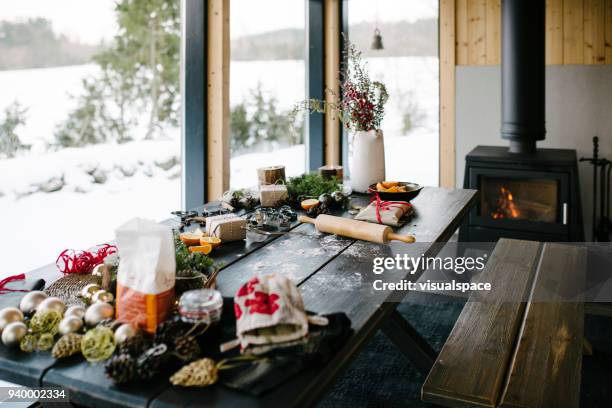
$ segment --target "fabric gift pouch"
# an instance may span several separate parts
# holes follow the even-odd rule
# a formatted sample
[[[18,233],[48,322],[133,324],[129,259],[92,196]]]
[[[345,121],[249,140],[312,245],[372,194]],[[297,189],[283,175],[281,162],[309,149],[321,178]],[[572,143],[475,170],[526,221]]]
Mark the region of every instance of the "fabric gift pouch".
[[[412,214],[413,208],[410,203],[402,201],[373,201],[366,207],[361,210],[355,217],[356,220],[366,221],[376,223],[397,227],[403,225],[408,217],[408,216]]]
[[[116,317],[120,321],[138,324],[144,330],[150,333],[154,333],[158,324],[165,320],[173,306],[176,265],[173,234],[170,227],[162,225],[150,220],[136,218],[119,227],[116,231],[117,244],[119,255],[119,263],[117,275]]]
[[[283,276],[274,274],[253,277],[239,289],[234,298],[234,310],[236,318],[236,328],[237,340],[222,346],[223,351],[239,344],[242,352],[249,349],[255,354],[262,354],[272,350],[276,346],[292,346],[304,340],[308,332],[308,324],[327,325],[327,319],[319,316],[307,316],[301,295],[295,284],[289,279]]]

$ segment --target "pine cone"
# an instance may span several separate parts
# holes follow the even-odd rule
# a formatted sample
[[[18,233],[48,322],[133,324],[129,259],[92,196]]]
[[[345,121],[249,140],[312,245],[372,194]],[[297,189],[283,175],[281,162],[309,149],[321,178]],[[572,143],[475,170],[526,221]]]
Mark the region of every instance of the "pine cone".
[[[127,338],[124,342],[119,345],[119,353],[126,354],[136,357],[140,355],[149,347],[149,343],[145,337],[141,334],[137,334]]]
[[[156,332],[155,339],[155,343],[161,343],[169,345],[173,345],[177,338],[181,337],[188,331],[189,327],[177,316],[172,318],[165,321],[158,326]]]
[[[128,354],[122,353],[112,357],[107,362],[104,367],[106,375],[116,384],[122,384],[135,380],[137,372],[136,361]]]
[[[237,210],[241,208],[242,206],[241,200],[239,199],[241,198],[234,194],[233,194],[229,201],[229,203],[233,208]]]
[[[216,383],[218,379],[218,369],[215,362],[211,359],[207,358],[203,358],[183,367],[170,378],[170,382],[174,385],[189,387],[204,387]]]
[[[196,340],[193,336],[185,336],[175,340],[175,353],[178,358],[184,361],[190,361],[195,360],[199,356],[201,352],[201,348]]]
[[[250,195],[248,195],[243,199],[241,203],[243,207],[247,210],[251,210],[255,208],[256,207],[258,203],[258,199]]]
[[[159,372],[163,363],[165,362],[168,357],[168,347],[164,344],[160,344],[147,350],[138,358],[136,370],[137,370],[137,378],[147,380],[156,376]]]
[[[57,359],[68,357],[80,352],[81,352],[81,341],[83,336],[79,334],[73,333],[68,334],[64,335],[57,341],[52,350],[52,356]]]

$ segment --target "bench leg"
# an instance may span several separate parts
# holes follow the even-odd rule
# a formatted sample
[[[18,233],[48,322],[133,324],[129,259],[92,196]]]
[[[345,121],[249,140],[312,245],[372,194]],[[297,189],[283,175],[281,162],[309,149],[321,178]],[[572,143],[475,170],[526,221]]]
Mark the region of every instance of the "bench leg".
[[[391,315],[382,326],[382,331],[389,339],[415,366],[422,374],[428,374],[436,359],[437,355],[430,345],[426,341],[406,319],[395,309]]]

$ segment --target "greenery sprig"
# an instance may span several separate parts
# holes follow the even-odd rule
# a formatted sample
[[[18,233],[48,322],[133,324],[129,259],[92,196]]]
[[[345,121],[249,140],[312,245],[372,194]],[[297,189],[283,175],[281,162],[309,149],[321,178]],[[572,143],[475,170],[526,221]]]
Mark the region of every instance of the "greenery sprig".
[[[208,269],[214,265],[213,259],[202,253],[198,252],[189,252],[188,248],[180,239],[178,233],[175,233],[175,242],[176,268],[177,276],[194,276],[199,273],[206,273]]]
[[[298,208],[300,200],[309,197],[313,197],[315,198],[325,193],[331,193],[335,191],[341,190],[341,186],[336,178],[327,179],[316,173],[309,173],[289,179],[286,184],[291,205]]]

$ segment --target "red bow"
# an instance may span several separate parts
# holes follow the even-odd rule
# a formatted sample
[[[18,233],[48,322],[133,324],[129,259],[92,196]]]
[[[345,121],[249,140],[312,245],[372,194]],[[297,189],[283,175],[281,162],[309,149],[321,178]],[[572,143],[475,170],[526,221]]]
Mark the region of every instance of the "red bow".
[[[74,273],[81,274],[87,274],[91,273],[94,267],[102,263],[107,256],[117,252],[117,247],[109,244],[104,244],[94,252],[86,251],[76,251],[67,249],[60,253],[56,261],[56,264],[61,273],[68,274]]]
[[[12,276],[0,280],[0,294],[3,294],[7,292],[28,292],[28,290],[18,289],[11,289],[6,287],[6,284],[11,282],[25,280],[25,275],[24,273]]]
[[[380,210],[387,210],[393,208],[401,208],[402,210],[406,207],[410,208],[411,204],[405,201],[385,201],[381,199],[377,191],[373,189],[368,189],[368,191],[374,195],[370,202],[375,202],[376,215],[378,223],[382,224],[382,220],[380,214]]]

